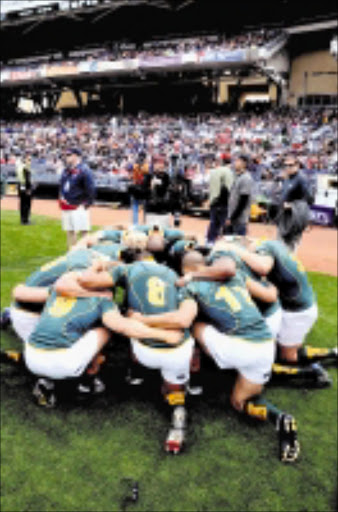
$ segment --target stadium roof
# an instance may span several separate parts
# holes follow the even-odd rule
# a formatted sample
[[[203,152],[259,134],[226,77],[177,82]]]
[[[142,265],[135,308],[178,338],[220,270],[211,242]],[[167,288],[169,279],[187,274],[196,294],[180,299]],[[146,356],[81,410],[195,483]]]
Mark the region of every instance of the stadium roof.
[[[30,0],[28,10],[24,10],[25,1],[2,0],[2,17],[0,33],[2,48],[2,60],[28,56],[49,51],[66,51],[79,47],[104,44],[113,41],[128,40],[136,42],[149,40],[155,37],[167,37],[203,33],[237,33],[250,28],[265,26],[290,26],[305,23],[334,19],[337,15],[337,5],[335,0],[322,0],[316,3],[291,0],[262,0],[234,2],[203,0],[79,0],[39,1],[36,12],[32,6],[38,1]],[[21,13],[9,13],[8,4],[20,6]]]

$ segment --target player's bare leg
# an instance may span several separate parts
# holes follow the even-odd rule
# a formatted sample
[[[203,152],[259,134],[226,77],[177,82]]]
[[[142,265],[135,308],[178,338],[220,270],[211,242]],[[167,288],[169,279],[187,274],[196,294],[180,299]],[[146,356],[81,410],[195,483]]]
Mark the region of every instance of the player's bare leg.
[[[139,386],[143,384],[144,380],[144,368],[138,361],[132,349],[130,349],[130,357],[129,364],[127,369],[127,373],[125,379],[128,384],[132,386]]]
[[[263,398],[260,393],[263,391],[263,386],[249,381],[240,374],[236,381],[234,389],[232,393],[231,400],[232,405],[237,411],[246,413],[250,417],[263,421],[271,421],[275,426],[278,432],[279,442],[279,457],[282,462],[293,462],[297,460],[300,452],[300,446],[297,437],[297,427],[295,419],[290,415],[285,413]]]
[[[164,447],[167,453],[178,454],[182,451],[185,445],[186,439],[187,413],[185,406],[185,386],[178,384],[172,384],[168,382],[164,382],[162,388],[163,395],[170,408],[171,416],[171,425],[168,432]]]
[[[193,336],[205,353],[205,354],[210,356],[208,350],[203,342],[204,336],[203,337],[204,330],[207,326],[207,324],[202,322],[196,322],[193,327]]]
[[[190,364],[190,377],[189,382],[187,388],[189,394],[195,396],[203,394],[203,387],[201,381],[201,352],[199,347],[195,346],[193,350],[193,353]]]
[[[101,379],[98,376],[99,371],[101,366],[105,361],[106,357],[101,354],[102,349],[103,349],[110,339],[110,333],[107,329],[102,327],[94,329],[97,339],[97,352],[87,368],[81,379],[78,389],[79,393],[97,394],[101,393],[105,390],[105,386]]]

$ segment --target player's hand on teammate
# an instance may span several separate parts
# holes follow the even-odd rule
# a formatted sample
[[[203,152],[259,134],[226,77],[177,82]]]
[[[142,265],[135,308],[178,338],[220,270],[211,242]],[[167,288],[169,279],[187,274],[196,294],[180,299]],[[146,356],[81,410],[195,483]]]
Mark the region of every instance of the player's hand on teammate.
[[[102,291],[97,291],[96,294],[99,297],[106,298],[110,300],[114,299],[113,298],[113,294],[112,291],[108,290],[100,290]]]
[[[101,272],[105,270],[107,268],[104,261],[99,259],[97,259],[93,261],[91,266],[91,270],[95,272]]]
[[[131,309],[130,308],[127,312],[127,317],[138,321],[141,322],[143,321],[143,317],[142,313],[135,311]]]
[[[190,273],[187,273],[182,277],[177,280],[175,284],[178,287],[183,287],[188,284],[188,283],[192,281],[193,277],[194,276]]]
[[[166,334],[166,340],[165,338],[166,343],[170,344],[171,345],[175,345],[179,344],[182,340],[184,335],[183,331],[173,330],[168,330]]]

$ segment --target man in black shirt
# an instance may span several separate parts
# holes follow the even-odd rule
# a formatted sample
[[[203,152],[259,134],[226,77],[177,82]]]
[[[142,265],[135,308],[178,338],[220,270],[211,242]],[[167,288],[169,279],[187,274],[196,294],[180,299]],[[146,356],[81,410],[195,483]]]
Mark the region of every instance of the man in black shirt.
[[[30,224],[30,218],[31,204],[32,192],[31,169],[31,160],[30,155],[26,154],[21,160],[20,155],[17,155],[16,164],[16,173],[18,181],[18,189],[20,201],[20,212],[21,224],[25,225]]]
[[[166,161],[164,157],[160,155],[156,155],[153,160],[154,171],[150,179],[150,199],[147,206],[147,223],[159,223],[164,227],[169,227],[168,214],[171,213],[170,195],[169,190],[170,180],[169,175],[166,169]]]
[[[295,201],[306,201],[309,205],[311,202],[311,195],[309,190],[309,186],[305,177],[300,171],[299,163],[296,157],[292,155],[286,157],[284,164],[285,169],[287,176],[287,178],[284,183],[282,195],[281,200],[284,208],[288,208],[289,204]]]
[[[278,236],[293,252],[300,242],[303,231],[305,230],[310,220],[310,210],[309,205],[313,200],[310,192],[309,185],[304,175],[301,173],[299,163],[295,155],[291,154],[285,157],[284,165],[286,176],[282,191],[279,214],[277,216]]]

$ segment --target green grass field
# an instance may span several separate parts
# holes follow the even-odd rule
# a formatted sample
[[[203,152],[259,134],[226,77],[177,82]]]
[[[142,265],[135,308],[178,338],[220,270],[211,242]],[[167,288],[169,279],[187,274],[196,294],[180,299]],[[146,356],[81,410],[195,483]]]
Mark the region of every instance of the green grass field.
[[[337,510],[337,368],[329,369],[334,382],[333,388],[318,390],[292,387],[272,386],[266,390],[266,397],[295,416],[298,422],[302,456],[296,464],[288,466],[278,462],[277,436],[270,424],[249,423],[230,410],[226,400],[231,379],[208,369],[205,374],[206,393],[191,404],[188,447],[185,453],[177,457],[168,456],[161,450],[168,422],[160,406],[158,378],[151,376],[148,385],[137,393],[128,391],[122,381],[123,367],[126,360],[126,348],[119,344],[116,349],[117,355],[106,371],[109,391],[89,405],[64,403],[54,410],[39,409],[32,401],[30,378],[5,365],[1,369],[1,508],[3,512],[28,511],[119,511],[123,497],[128,493],[128,484],[122,479],[129,478],[139,481],[139,503],[128,505],[127,511],[332,511]],[[33,226],[20,226],[17,213],[4,211],[1,216],[1,308],[9,305],[11,289],[40,265],[65,251],[66,245],[59,221],[33,216]],[[311,273],[311,279],[318,296],[321,317],[308,339],[315,346],[335,346],[337,338],[337,278]],[[20,343],[8,332],[1,335],[1,348],[20,347]]]

